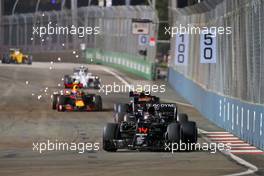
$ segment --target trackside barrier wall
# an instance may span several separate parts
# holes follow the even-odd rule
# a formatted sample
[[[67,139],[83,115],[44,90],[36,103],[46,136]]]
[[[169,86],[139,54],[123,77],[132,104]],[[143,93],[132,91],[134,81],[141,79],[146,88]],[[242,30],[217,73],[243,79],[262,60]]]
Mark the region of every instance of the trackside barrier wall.
[[[140,56],[138,50],[147,50],[147,59],[154,60],[156,53],[156,46],[144,45],[146,46],[141,46],[138,41],[139,35],[133,34],[132,31],[132,23],[133,19],[143,19],[151,21],[149,28],[149,37],[157,38],[157,19],[155,11],[151,6],[145,6],[116,6],[108,7],[90,6],[78,8],[76,16],[69,9],[65,9],[58,11],[50,11],[31,13],[2,16],[0,20],[0,52],[7,52],[9,48],[21,48],[27,52],[41,53],[76,49],[80,49],[80,44],[85,45],[86,48],[96,48],[108,51],[123,53],[128,53],[132,55]],[[100,33],[88,35],[76,35],[64,34],[69,30],[72,25],[76,27],[90,27],[99,29]],[[56,26],[64,28],[62,34],[44,34],[41,37],[34,32],[33,28],[41,27]]]
[[[133,56],[126,53],[120,53],[114,52],[104,51],[97,49],[93,49],[89,48],[91,49],[87,49],[85,54],[86,58],[86,62],[91,63],[97,64],[101,64],[116,68],[139,76],[150,80],[154,78],[154,64],[146,60],[142,57]]]
[[[169,81],[173,88],[178,92],[188,101],[195,107],[206,117],[211,121],[230,132],[240,137],[247,142],[256,146],[264,150],[264,109],[263,105],[257,105],[242,101],[238,99],[232,98],[209,91],[203,88],[172,68],[170,68],[169,73]]]
[[[173,0],[171,0],[170,14],[171,18],[171,26],[184,26],[207,27],[232,27],[232,34],[228,35],[217,35],[215,48],[216,52],[217,63],[213,64],[200,64],[200,34],[189,34],[188,51],[188,64],[184,66],[175,65],[175,36],[171,40],[171,54],[172,58],[170,63],[169,80],[170,84],[201,112],[207,118],[219,126],[234,134],[253,145],[258,147],[264,150],[264,50],[263,44],[264,38],[264,0],[216,0],[218,1],[205,0],[198,4],[185,8],[177,9]]]

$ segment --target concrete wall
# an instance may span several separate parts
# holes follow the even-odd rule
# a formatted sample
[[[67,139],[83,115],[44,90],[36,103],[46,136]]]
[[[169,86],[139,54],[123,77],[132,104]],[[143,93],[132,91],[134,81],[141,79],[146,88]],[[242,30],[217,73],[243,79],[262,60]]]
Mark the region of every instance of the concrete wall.
[[[186,77],[172,68],[170,68],[169,73],[169,79],[170,85],[188,101],[207,118],[214,123],[232,133],[238,136],[249,143],[262,149],[264,149],[264,109],[263,105],[258,105],[249,103],[238,99],[232,98],[219,94],[207,90],[198,85],[191,80],[186,78]]]

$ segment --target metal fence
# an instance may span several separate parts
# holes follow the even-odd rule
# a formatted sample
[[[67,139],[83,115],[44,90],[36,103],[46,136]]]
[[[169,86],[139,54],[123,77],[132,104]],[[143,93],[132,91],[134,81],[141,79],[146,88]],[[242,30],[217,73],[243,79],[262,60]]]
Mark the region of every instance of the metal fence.
[[[174,59],[172,59],[172,67],[207,90],[229,97],[256,104],[264,105],[264,0],[220,0],[214,1],[206,0],[201,3],[194,6],[182,9],[171,8],[170,13],[172,26],[175,26],[191,24],[195,26],[201,26],[232,27],[232,35],[217,35],[217,64],[200,64],[200,36],[193,34],[189,36],[189,60],[187,66],[178,66],[174,65]],[[174,58],[175,38],[172,38],[171,47],[172,45],[172,58]]]
[[[132,34],[132,19],[147,19],[152,21],[150,28],[150,36],[156,37],[157,33],[156,16],[155,11],[149,6],[124,6],[106,7],[90,6],[77,9],[77,13],[75,18],[70,10],[56,11],[42,12],[9,16],[2,16],[0,24],[0,33],[1,31],[0,40],[0,51],[4,52],[11,47],[22,48],[27,51],[34,52],[56,51],[61,50],[76,49],[80,48],[80,44],[86,44],[86,48],[95,48],[104,50],[124,53],[128,53],[134,55],[139,55],[138,51],[142,49],[138,42],[138,35]],[[50,23],[54,25],[71,27],[73,25],[88,27],[87,26],[93,27],[97,26],[100,27],[100,35],[86,35],[83,38],[71,35],[45,35],[41,38],[33,34],[33,26],[46,26]],[[148,58],[154,58],[157,48],[148,46],[147,48],[148,52]]]

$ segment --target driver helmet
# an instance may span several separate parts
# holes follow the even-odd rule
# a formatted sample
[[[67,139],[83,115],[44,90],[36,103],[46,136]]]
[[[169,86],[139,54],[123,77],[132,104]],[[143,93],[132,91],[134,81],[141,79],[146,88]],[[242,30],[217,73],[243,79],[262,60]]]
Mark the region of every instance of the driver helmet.
[[[155,113],[155,108],[152,106],[148,108],[148,113],[149,115],[153,115],[154,117]]]
[[[72,93],[75,94],[77,94],[79,90],[79,86],[78,85],[74,85],[72,89]]]
[[[150,120],[154,118],[155,114],[155,108],[152,106],[148,108],[147,113],[144,117],[145,120]]]

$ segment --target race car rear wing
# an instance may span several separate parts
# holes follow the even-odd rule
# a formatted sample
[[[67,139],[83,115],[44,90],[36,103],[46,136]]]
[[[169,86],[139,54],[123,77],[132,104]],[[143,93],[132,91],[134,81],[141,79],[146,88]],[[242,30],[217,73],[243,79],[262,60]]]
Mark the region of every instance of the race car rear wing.
[[[157,104],[153,104],[149,105],[154,107],[156,112],[159,112],[157,113],[161,116],[173,116],[175,119],[177,116],[177,107],[175,103],[155,103]]]
[[[150,105],[154,107],[156,111],[163,112],[174,112],[177,107],[175,103],[160,103],[156,104],[152,104]]]
[[[146,96],[151,96],[150,92],[143,92],[145,91],[140,92],[134,91],[130,91],[129,93],[129,97],[133,97]]]

